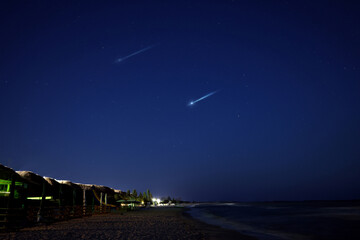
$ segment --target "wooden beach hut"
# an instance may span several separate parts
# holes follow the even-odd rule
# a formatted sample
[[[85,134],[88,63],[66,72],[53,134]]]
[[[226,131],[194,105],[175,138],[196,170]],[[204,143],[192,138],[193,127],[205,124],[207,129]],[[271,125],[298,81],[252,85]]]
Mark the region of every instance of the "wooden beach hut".
[[[63,196],[64,194],[65,205],[77,205],[81,206],[83,201],[83,194],[81,186],[80,186],[77,184],[67,180],[61,180],[57,181],[62,185],[62,190]]]
[[[110,188],[106,186],[100,185],[94,185],[95,191],[99,193],[101,200],[101,195],[102,197],[102,203],[105,205],[113,205],[115,204],[114,193],[115,195],[114,189]]]
[[[83,198],[83,193],[82,189],[79,185],[67,180],[58,180],[58,181],[61,185],[61,204],[65,211],[64,213],[65,217],[81,217],[83,214],[82,208]]]
[[[60,205],[61,191],[61,184],[56,180],[52,178],[48,177],[44,177],[44,179],[51,187],[48,189],[47,194],[47,195],[51,197],[52,206],[58,206]]]
[[[70,183],[67,183],[70,181],[65,180],[67,181],[62,180],[58,180],[58,181],[60,185],[61,192],[60,201],[61,206],[70,206],[74,205],[75,200],[73,198],[73,189]]]
[[[11,190],[15,190],[13,188],[13,182],[19,179],[19,177],[17,173],[13,170],[0,164],[0,207],[3,208],[7,208],[9,203],[10,205],[9,199],[12,198],[12,200],[15,196],[14,191],[12,193]]]
[[[52,198],[48,195],[51,191],[52,191],[51,186],[43,177],[30,171],[16,171],[17,175],[18,173],[22,179],[28,183],[28,186],[27,199],[30,200],[36,204],[33,205],[40,205],[37,203],[41,202],[42,198],[44,198],[44,200],[48,200]],[[29,204],[32,205],[34,204]]]
[[[95,201],[95,196],[93,192],[93,185],[89,184],[84,184],[76,183],[82,188],[83,194],[83,204],[82,202],[83,210],[83,214],[86,215],[91,215],[94,211]]]
[[[0,164],[0,229],[2,229],[14,226],[19,226],[21,222],[25,219],[25,204],[27,185],[26,181],[23,181],[19,175],[12,169]]]
[[[89,206],[91,206],[91,212],[94,213],[102,213],[110,211],[110,207],[116,207],[115,202],[116,204],[114,197],[114,190],[108,187],[100,185],[84,184],[78,184],[82,187],[83,191],[83,195],[85,196],[84,200],[83,205],[87,210],[85,211],[89,211]]]
[[[30,171],[15,171],[19,174],[23,181],[26,181],[28,185],[27,190],[27,195],[25,204],[27,209],[27,216],[29,221],[42,221],[48,215],[44,208],[51,206],[51,202],[54,201],[51,194],[53,191],[52,186],[41,176]]]

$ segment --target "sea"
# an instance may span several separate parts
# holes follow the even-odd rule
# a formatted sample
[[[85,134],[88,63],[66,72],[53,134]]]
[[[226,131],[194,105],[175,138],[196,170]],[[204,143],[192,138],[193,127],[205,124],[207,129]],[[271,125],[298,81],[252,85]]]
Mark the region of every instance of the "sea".
[[[194,218],[203,222],[229,229],[235,230],[246,235],[252,236],[260,240],[347,240],[360,240],[360,201],[305,201],[303,202],[258,202],[246,203],[242,202],[230,203],[206,203],[194,204],[189,206],[189,214]]]

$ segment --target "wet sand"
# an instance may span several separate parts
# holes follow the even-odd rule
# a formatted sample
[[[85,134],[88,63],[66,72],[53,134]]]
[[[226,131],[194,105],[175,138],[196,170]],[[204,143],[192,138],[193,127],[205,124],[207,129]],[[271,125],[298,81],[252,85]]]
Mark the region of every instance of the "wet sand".
[[[190,239],[228,239],[251,240],[256,239],[251,237],[245,236],[237,232],[206,224],[193,219],[187,215],[183,208],[152,208],[124,213],[113,213],[69,220],[51,224],[22,229],[16,232],[4,233],[0,233],[0,239],[46,240],[75,239]]]

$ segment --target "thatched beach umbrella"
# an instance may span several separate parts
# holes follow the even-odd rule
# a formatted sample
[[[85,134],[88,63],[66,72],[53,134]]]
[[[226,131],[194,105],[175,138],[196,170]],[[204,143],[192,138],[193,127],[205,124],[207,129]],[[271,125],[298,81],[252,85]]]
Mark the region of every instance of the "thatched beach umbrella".
[[[121,194],[122,192],[122,191],[117,189],[113,189],[115,194]]]
[[[125,199],[121,196],[123,196],[123,192],[120,190],[114,189],[114,201],[116,202],[118,200]]]
[[[17,176],[18,177],[17,173],[12,169],[3,165],[0,164],[0,179],[9,180],[11,180],[13,176]]]
[[[93,185],[93,186],[95,190],[95,191],[104,193],[113,194],[114,194],[114,190],[113,189],[106,186],[100,185]]]

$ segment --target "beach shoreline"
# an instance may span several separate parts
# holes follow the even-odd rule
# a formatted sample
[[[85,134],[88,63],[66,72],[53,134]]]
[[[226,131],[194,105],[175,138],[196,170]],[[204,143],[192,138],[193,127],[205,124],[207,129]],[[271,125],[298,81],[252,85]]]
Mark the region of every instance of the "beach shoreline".
[[[0,233],[0,239],[25,239],[29,240],[36,239],[50,239],[54,240],[67,239],[168,239],[228,239],[251,240],[256,238],[245,236],[238,232],[207,224],[199,221],[193,218],[187,213],[187,209],[182,207],[156,207],[122,213],[116,212],[105,214],[73,219],[66,221],[56,222],[45,226],[45,224],[18,230],[14,232]]]
[[[204,234],[205,238],[206,239],[210,239],[214,240],[221,239],[227,239],[252,240],[257,240],[254,237],[242,234],[241,233],[234,230],[228,229],[223,228],[219,226],[213,225],[206,223],[194,218],[189,214],[189,210],[188,208],[184,208],[182,212],[182,217],[184,218],[190,223],[194,226],[195,226]]]

